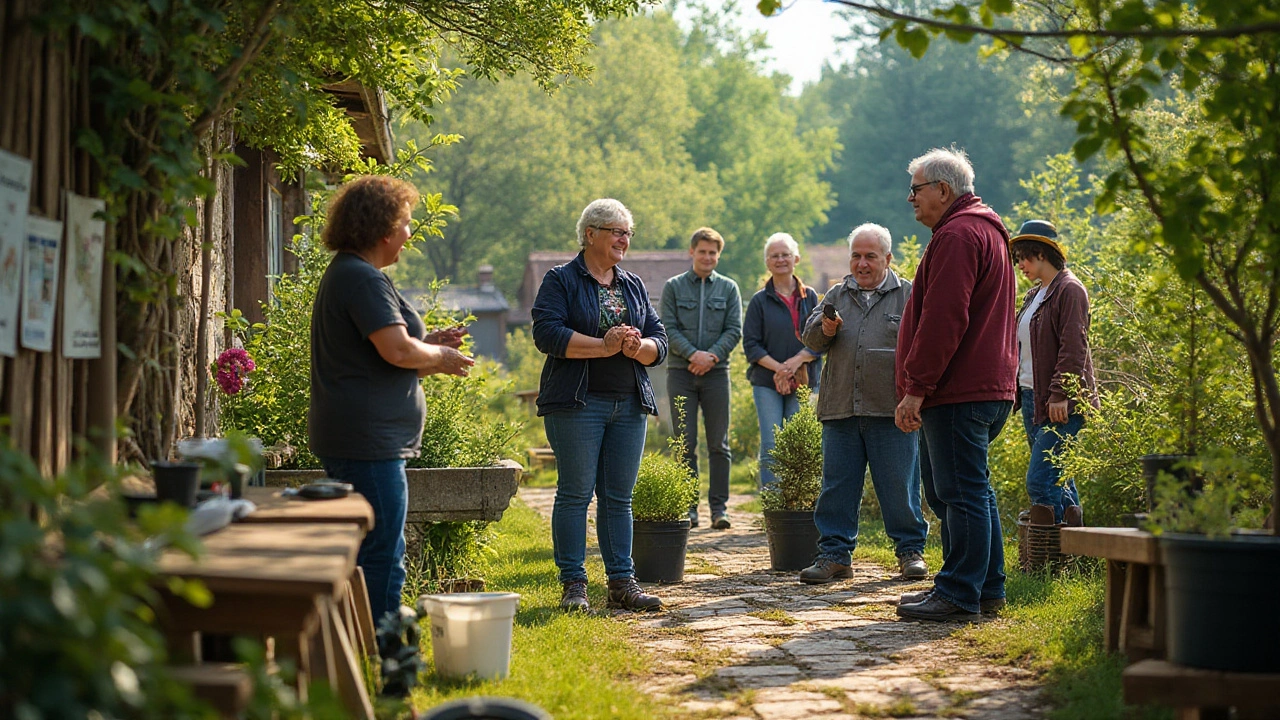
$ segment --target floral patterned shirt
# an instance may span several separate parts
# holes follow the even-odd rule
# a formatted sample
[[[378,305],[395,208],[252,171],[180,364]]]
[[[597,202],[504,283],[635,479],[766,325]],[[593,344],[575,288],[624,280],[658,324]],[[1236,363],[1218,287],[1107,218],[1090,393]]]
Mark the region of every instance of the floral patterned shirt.
[[[620,352],[610,357],[590,359],[588,370],[588,392],[614,397],[636,393],[638,389],[633,360]],[[609,285],[599,285],[597,289],[600,309],[597,337],[603,337],[609,328],[632,323],[622,287],[615,275],[614,282]]]

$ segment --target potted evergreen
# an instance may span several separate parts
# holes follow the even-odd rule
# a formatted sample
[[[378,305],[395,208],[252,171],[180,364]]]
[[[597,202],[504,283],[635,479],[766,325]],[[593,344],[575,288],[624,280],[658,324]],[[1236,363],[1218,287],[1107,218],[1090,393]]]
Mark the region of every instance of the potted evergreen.
[[[633,542],[632,553],[636,577],[640,582],[673,583],[682,582],[690,523],[688,516],[689,509],[698,499],[698,479],[678,458],[684,444],[679,433],[668,440],[667,452],[648,452],[642,458],[632,498],[633,526]],[[682,408],[677,404],[677,413],[682,415]],[[682,427],[678,421],[674,426]]]
[[[1280,543],[1263,531],[1243,531],[1236,528],[1261,526],[1261,510],[1242,508],[1240,487],[1262,485],[1261,478],[1249,478],[1241,460],[1229,456],[1199,459],[1194,469],[1204,482],[1200,494],[1189,494],[1181,480],[1162,472],[1157,482],[1155,507],[1148,528],[1158,536],[1165,573],[1166,604],[1168,609],[1167,640],[1170,661],[1191,667],[1234,672],[1280,673],[1280,645],[1268,639],[1280,638],[1280,616],[1265,599],[1280,595],[1280,575],[1273,570],[1280,566]]]
[[[771,452],[773,462],[772,469],[777,480],[761,490],[761,498],[772,568],[776,571],[798,571],[810,565],[816,556],[819,536],[813,516],[822,485],[822,426],[809,399],[809,389],[803,386],[798,389],[800,409],[775,432],[775,446]]]

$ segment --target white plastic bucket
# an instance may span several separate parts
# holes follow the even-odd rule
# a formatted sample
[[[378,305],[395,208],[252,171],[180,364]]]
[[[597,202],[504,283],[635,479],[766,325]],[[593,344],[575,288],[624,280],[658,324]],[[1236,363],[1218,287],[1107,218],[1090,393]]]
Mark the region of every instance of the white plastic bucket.
[[[514,593],[483,592],[425,595],[420,598],[420,607],[430,615],[431,636],[436,670],[442,676],[461,678],[471,675],[485,679],[500,679],[508,676],[514,615],[521,595]]]

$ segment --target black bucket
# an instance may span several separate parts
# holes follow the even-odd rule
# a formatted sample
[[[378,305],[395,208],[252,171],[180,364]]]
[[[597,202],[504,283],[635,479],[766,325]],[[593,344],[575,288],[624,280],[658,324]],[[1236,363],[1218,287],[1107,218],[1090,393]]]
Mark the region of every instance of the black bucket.
[[[662,522],[634,521],[632,553],[636,579],[642,582],[657,583],[682,583],[690,524],[688,518],[678,521]]]
[[[156,490],[156,496],[159,501],[171,501],[188,508],[195,506],[200,483],[201,467],[200,463],[177,461],[173,462],[163,461],[151,462],[151,468]]]
[[[1264,535],[1235,535],[1228,539],[1211,539],[1204,536],[1166,533],[1159,540],[1165,566],[1169,659],[1177,664],[1204,669],[1237,672],[1280,673],[1280,615],[1275,608],[1275,598],[1280,597],[1280,537]]]
[[[815,560],[819,535],[814,519],[814,511],[773,510],[764,512],[765,521],[772,571],[799,571],[811,565]]]
[[[1147,508],[1149,512],[1154,510],[1156,481],[1161,472],[1171,475],[1179,481],[1187,490],[1188,494],[1197,494],[1202,490],[1203,480],[1188,463],[1194,460],[1195,456],[1180,454],[1150,454],[1139,457],[1145,484]]]

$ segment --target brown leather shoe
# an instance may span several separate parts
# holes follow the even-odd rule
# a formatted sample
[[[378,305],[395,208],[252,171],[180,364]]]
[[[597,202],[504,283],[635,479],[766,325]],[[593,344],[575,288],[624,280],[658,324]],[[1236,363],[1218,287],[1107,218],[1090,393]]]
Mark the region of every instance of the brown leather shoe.
[[[898,616],[906,619],[938,621],[957,619],[962,620],[975,618],[978,614],[970,612],[953,604],[936,594],[930,593],[923,601],[913,604],[899,605],[896,612]]]
[[[590,609],[587,594],[587,582],[583,580],[573,580],[563,583],[562,599],[559,606],[561,610],[584,612]]]
[[[608,581],[608,593],[607,608],[624,609],[637,612],[661,610],[662,602],[658,597],[644,593],[639,586],[634,577],[630,577]]]
[[[1069,505],[1064,510],[1064,522],[1067,527],[1084,527],[1082,507],[1078,505]]]
[[[852,577],[851,566],[839,563],[829,558],[819,557],[811,567],[802,570],[799,575],[800,581],[807,584],[825,584]]]
[[[1053,526],[1056,524],[1054,510],[1052,506],[1039,504],[1032,504],[1029,515],[1029,524],[1041,526]]]
[[[1005,607],[1006,603],[1006,599],[1002,597],[1000,598],[986,598],[980,600],[980,610],[982,614],[995,614]],[[914,604],[922,602],[928,598],[932,591],[919,591],[921,592],[906,593],[902,595],[899,601],[898,605],[905,605]]]

